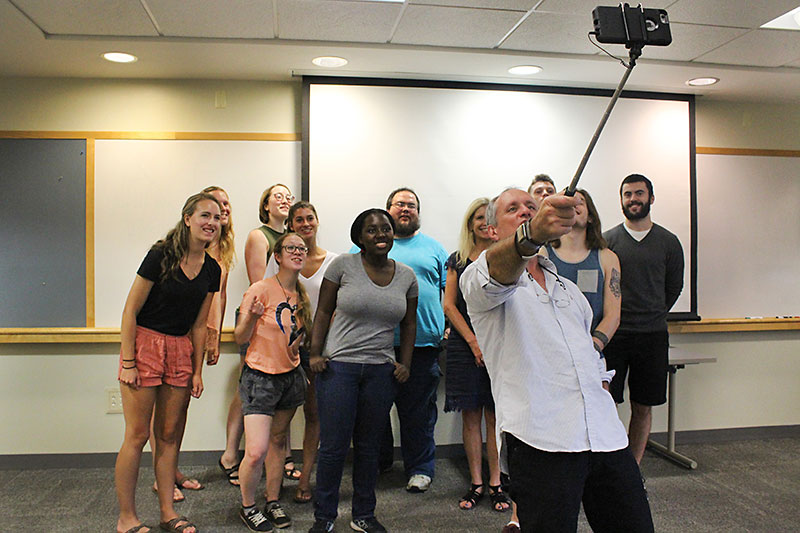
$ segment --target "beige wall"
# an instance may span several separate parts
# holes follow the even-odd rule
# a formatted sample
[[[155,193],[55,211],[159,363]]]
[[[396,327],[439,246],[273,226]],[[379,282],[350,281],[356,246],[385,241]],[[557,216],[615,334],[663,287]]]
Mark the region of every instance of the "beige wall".
[[[209,80],[126,80],[86,79],[0,78],[0,130],[135,131],[242,132],[293,133],[300,131],[300,82],[213,81]],[[226,108],[215,108],[216,95],[220,91],[225,92]]]
[[[182,131],[300,133],[300,83],[216,81],[11,79],[0,79],[0,130],[133,131]],[[122,416],[105,414],[105,388],[116,386],[117,347],[112,345],[0,345],[0,427],[0,454],[109,452],[118,450],[123,430]],[[688,430],[800,424],[800,390],[795,381],[800,372],[800,332],[675,335],[672,342],[688,350],[715,355],[718,363],[687,368],[678,374],[678,430]],[[697,146],[748,148],[800,149],[800,111],[794,106],[722,103],[697,99]],[[184,450],[218,450],[224,446],[225,409],[234,388],[238,359],[228,346],[219,366],[205,370],[206,391],[201,399],[192,402]],[[454,413],[441,413],[436,432],[438,444],[460,443],[460,418]],[[665,431],[666,407],[655,410],[654,431]],[[214,105],[216,92],[224,89],[228,107],[217,110]],[[302,425],[295,420],[292,447],[299,448]],[[439,405],[443,406],[444,388],[440,388]],[[627,406],[620,413],[627,421]]]
[[[699,97],[696,101],[696,146],[710,147],[791,150],[800,150],[800,105],[765,104],[754,102],[730,102],[710,100]]]

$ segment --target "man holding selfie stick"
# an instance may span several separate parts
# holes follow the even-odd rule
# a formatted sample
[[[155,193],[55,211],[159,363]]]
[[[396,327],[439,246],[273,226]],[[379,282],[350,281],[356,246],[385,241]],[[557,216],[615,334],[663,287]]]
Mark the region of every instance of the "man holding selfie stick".
[[[590,331],[593,311],[575,284],[558,276],[551,261],[536,254],[540,246],[569,232],[575,221],[575,198],[561,195],[546,197],[537,211],[533,198],[523,190],[509,188],[490,202],[486,217],[490,230],[499,240],[464,271],[460,284],[480,346],[491,346],[484,356],[497,408],[497,427],[501,453],[510,474],[512,497],[517,504],[522,532],[575,532],[581,503],[593,532],[653,532],[653,522],[639,470],[627,446],[627,437],[607,388],[613,373],[606,371],[604,361],[594,347]]]

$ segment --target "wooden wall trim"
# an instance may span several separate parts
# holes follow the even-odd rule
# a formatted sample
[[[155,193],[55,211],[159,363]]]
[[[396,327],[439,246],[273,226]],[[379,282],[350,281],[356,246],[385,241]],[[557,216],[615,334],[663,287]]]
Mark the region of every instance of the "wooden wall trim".
[[[0,132],[0,138],[41,138],[64,139],[108,139],[131,140],[223,140],[252,141],[300,141],[302,136],[298,133],[266,133],[244,132],[124,132],[102,131],[19,131],[8,130]]]
[[[781,157],[800,157],[800,150],[785,150],[763,149],[735,148],[707,147],[696,147],[696,154],[719,155],[731,155],[754,156]]]
[[[86,322],[86,328],[94,328],[95,324],[95,207],[95,189],[94,185],[95,171],[95,140],[87,137],[85,164],[86,168],[85,192],[85,251],[86,255],[85,264]]]
[[[101,344],[108,343],[117,344],[121,343],[120,334],[120,328],[92,328],[0,328],[0,344],[72,344],[76,343],[93,344]],[[223,330],[221,342],[234,342],[233,328]]]
[[[0,328],[0,344],[33,344],[108,343],[120,343],[120,328]],[[735,319],[706,319],[698,321],[669,322],[669,331],[674,334],[693,333],[724,332],[777,331],[800,330],[800,316],[791,318]],[[225,328],[221,337],[222,342],[230,343],[234,342],[233,328]]]

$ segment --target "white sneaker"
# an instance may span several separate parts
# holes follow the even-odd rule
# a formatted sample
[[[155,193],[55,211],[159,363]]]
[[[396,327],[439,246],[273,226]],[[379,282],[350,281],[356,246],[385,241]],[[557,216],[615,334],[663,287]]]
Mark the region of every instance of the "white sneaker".
[[[430,486],[432,480],[429,476],[422,474],[415,474],[410,477],[407,485],[406,490],[410,492],[419,493],[427,491]]]

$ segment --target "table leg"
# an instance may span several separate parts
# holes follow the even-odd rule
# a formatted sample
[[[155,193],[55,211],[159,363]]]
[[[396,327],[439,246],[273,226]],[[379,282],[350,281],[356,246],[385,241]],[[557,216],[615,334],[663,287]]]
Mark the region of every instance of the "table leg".
[[[652,450],[679,465],[691,470],[696,469],[698,465],[696,461],[677,452],[675,448],[675,406],[676,400],[675,389],[676,387],[675,382],[677,370],[685,365],[670,365],[668,377],[668,416],[667,447],[649,438],[648,445]]]

